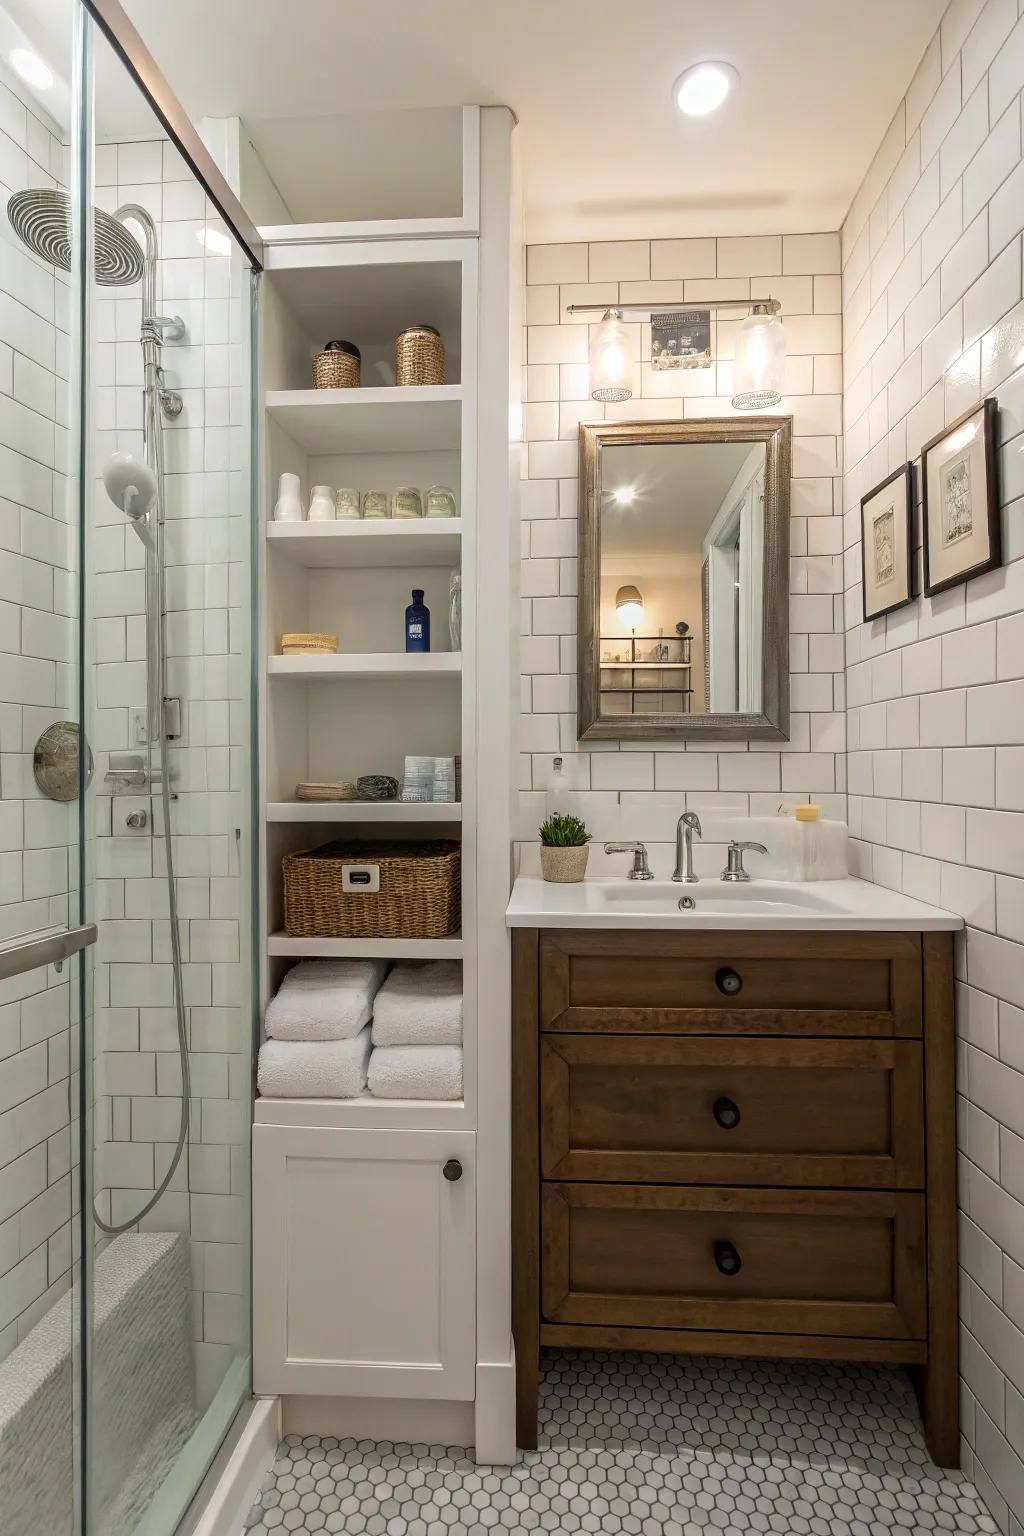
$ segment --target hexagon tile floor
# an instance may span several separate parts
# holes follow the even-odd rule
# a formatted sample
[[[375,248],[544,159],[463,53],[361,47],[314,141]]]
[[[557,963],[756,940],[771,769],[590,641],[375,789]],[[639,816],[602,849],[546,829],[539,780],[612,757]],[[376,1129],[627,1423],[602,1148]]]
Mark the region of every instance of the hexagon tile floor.
[[[939,1531],[971,1536],[999,1532],[972,1484],[928,1462],[910,1383],[899,1371],[865,1367],[583,1352],[547,1358],[542,1392],[540,1448],[511,1468],[477,1466],[462,1448],[288,1436],[246,1522],[247,1536],[308,1531],[363,1536],[480,1536],[489,1531],[628,1533],[632,1536],[736,1536],[759,1533],[799,1536],[918,1536]]]

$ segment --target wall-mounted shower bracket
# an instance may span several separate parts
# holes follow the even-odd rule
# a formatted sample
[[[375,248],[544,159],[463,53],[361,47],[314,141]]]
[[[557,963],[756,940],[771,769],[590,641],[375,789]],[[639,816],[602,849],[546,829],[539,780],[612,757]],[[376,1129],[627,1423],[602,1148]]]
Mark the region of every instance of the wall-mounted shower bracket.
[[[180,741],[182,734],[182,704],[179,696],[169,696],[164,698],[163,721],[163,736],[168,741]],[[131,711],[132,737],[134,746],[145,746],[149,744],[148,715],[146,708],[136,708]]]

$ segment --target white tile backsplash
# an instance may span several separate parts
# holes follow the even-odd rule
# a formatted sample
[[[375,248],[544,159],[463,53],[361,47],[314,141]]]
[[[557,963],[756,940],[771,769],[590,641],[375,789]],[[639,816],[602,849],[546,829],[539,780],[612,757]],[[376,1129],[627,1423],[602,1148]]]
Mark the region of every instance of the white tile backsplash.
[[[869,877],[963,913],[967,926],[965,973],[957,995],[958,1031],[972,1045],[961,1083],[962,1263],[966,1279],[962,1373],[979,1409],[964,1414],[963,1431],[976,1474],[1004,1531],[1018,1532],[1024,1517],[1024,1441],[1009,1434],[1009,1407],[1024,1389],[1024,1357],[1002,1288],[1002,1267],[1020,1255],[1024,1194],[1015,1174],[1024,1086],[1024,903],[1024,661],[1024,540],[1016,539],[1013,507],[1004,512],[1005,568],[865,626],[862,622],[859,499],[907,457],[919,462],[921,445],[986,392],[1000,398],[1004,503],[1022,494],[1015,480],[1024,439],[1012,378],[1022,371],[1021,228],[1024,221],[1024,169],[1021,152],[1024,27],[1016,0],[953,0],[847,218],[843,233],[843,294],[846,377],[844,509],[851,831],[857,864]],[[920,573],[920,517],[914,532]]]

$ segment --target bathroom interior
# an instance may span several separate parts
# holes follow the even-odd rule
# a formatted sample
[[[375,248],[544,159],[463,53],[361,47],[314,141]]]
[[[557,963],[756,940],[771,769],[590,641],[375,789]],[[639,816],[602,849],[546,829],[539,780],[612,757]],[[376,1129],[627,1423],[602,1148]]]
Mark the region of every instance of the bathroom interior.
[[[1024,0],[814,0],[476,6],[469,0],[290,0],[0,0],[0,1533],[5,1536],[479,1535],[486,1532],[1024,1535]]]

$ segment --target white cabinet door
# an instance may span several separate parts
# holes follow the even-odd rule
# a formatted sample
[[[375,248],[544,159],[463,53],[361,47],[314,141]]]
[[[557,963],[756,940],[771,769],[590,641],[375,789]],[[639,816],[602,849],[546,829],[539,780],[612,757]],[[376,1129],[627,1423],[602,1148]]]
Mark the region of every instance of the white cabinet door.
[[[331,1129],[256,1125],[253,1132],[254,1386],[256,1393],[472,1400],[475,1372],[475,1138],[473,1132]],[[451,1159],[462,1167],[459,1179],[446,1178],[443,1169]]]

